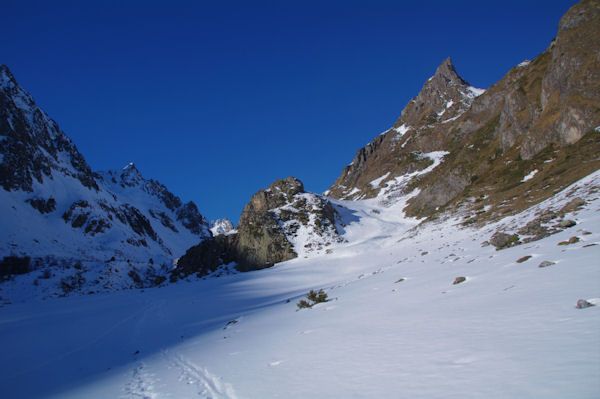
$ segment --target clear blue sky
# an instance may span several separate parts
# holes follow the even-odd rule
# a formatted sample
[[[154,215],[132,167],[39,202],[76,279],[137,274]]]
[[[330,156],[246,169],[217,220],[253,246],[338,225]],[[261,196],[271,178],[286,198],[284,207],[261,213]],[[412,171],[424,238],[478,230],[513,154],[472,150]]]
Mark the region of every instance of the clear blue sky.
[[[1,63],[8,65],[19,82],[77,145],[94,170],[116,169],[133,160],[146,178],[156,178],[184,200],[193,200],[210,220],[225,216],[235,221],[250,196],[276,179],[294,175],[302,180],[307,190],[321,192],[329,187],[358,149],[394,123],[403,108],[446,57],[451,56],[459,74],[477,87],[489,87],[515,65],[544,51],[556,34],[559,19],[574,1],[383,1],[174,1],[37,1],[3,0],[0,30]]]

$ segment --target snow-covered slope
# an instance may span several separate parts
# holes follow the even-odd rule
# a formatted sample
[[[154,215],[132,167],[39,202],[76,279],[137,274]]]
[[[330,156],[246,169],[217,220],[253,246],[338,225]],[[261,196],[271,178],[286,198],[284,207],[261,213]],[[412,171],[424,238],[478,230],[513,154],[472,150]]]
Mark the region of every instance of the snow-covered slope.
[[[400,207],[381,204],[381,198],[354,202],[340,201],[338,211],[345,222],[342,243],[332,244],[330,253],[308,258],[300,257],[260,271],[204,280],[192,279],[161,288],[16,303],[0,308],[0,339],[7,344],[0,353],[0,383],[7,397],[103,398],[108,397],[145,398],[349,398],[597,398],[600,394],[600,306],[579,309],[575,306],[579,298],[600,305],[600,172],[595,173],[530,209],[479,229],[464,227],[457,215],[419,226],[417,220],[404,218]],[[540,215],[559,210],[577,196],[587,201],[581,209],[569,211],[563,216],[577,224],[547,238],[497,251],[493,246],[481,246],[497,231],[513,232]],[[297,311],[296,304],[311,289],[324,289],[330,301]]]
[[[211,236],[207,222],[192,202],[185,204],[160,183],[145,179],[132,163],[120,170],[96,173],[92,171],[73,143],[45,113],[37,107],[30,95],[20,86],[5,66],[0,66],[0,261],[5,257],[22,258],[28,265],[24,269],[45,273],[40,289],[48,294],[70,291],[98,291],[100,287],[109,288],[120,279],[119,287],[125,287],[149,283],[145,275],[153,279],[172,267],[172,260],[183,254],[186,249]],[[114,282],[109,284],[99,281],[101,275],[109,272],[112,266],[124,269],[124,279],[114,275],[102,277]],[[8,263],[5,259],[0,270],[0,276],[6,276]],[[65,285],[54,277],[65,274],[69,281]],[[70,274],[63,271],[77,265],[76,271]]]
[[[219,219],[211,223],[211,227],[210,229],[213,236],[234,234],[237,232],[232,222],[226,218],[222,218],[224,219]]]

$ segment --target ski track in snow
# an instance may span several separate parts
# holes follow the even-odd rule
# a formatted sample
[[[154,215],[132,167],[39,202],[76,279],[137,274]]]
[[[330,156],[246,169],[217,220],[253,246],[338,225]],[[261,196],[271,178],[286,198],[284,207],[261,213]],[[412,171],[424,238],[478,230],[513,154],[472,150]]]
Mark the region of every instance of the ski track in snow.
[[[135,399],[139,398],[146,399],[156,399],[160,396],[154,391],[155,379],[153,375],[146,371],[146,366],[142,361],[132,370],[132,376],[125,389],[125,394],[124,398],[128,398]]]
[[[47,374],[57,367],[65,380],[88,355],[102,357],[103,345],[124,342],[107,366],[122,365],[118,370],[93,369],[95,378],[72,391],[60,391],[60,398],[198,398],[225,399],[241,397],[255,398],[356,397],[393,398],[400,392],[407,398],[496,398],[513,397],[576,398],[599,397],[598,366],[600,307],[574,309],[579,298],[600,306],[597,267],[599,233],[598,191],[589,192],[600,183],[600,172],[578,184],[580,191],[569,188],[530,210],[478,229],[461,229],[457,220],[441,221],[414,228],[392,209],[373,215],[374,201],[350,204],[361,221],[346,224],[350,242],[334,246],[331,254],[285,262],[267,270],[198,282],[183,282],[164,288],[49,301],[42,305],[54,313],[67,311],[74,315],[58,320],[64,330],[79,331],[79,316],[93,311],[100,321],[88,320],[95,329],[74,345],[61,336],[50,339],[42,334],[49,324],[32,302],[0,309],[0,338],[13,339],[0,356],[6,372],[0,379],[8,397],[41,397],[45,388],[32,388],[30,396],[21,393],[28,380],[41,376],[36,385],[53,388],[58,384]],[[481,246],[496,230],[514,231],[545,209],[559,209],[577,194],[588,200],[584,209],[568,214],[578,225],[541,240],[501,250]],[[296,303],[311,289],[324,288],[330,300],[309,309],[296,310]],[[36,339],[44,346],[13,338],[34,328],[41,330]],[[582,241],[561,247],[556,244],[577,235]],[[555,262],[547,267],[538,267],[541,261]],[[40,353],[55,346],[61,350]],[[452,284],[459,275],[466,280]]]
[[[223,382],[221,378],[212,374],[205,368],[199,367],[191,361],[179,354],[171,355],[167,350],[162,353],[168,360],[172,367],[176,368],[180,372],[179,381],[187,384],[196,386],[198,390],[198,396],[204,399],[238,399],[231,384]]]

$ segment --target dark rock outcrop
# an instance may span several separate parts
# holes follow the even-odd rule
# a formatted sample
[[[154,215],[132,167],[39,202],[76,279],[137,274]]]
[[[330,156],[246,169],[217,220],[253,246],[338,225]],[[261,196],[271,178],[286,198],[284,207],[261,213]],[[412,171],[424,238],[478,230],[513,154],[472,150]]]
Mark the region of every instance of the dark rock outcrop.
[[[89,166],[74,144],[59,128],[57,124],[38,108],[30,95],[21,88],[8,68],[4,65],[0,65],[0,136],[3,136],[0,152],[2,162],[0,162],[0,185],[5,191],[20,190],[32,192],[34,180],[42,184],[45,179],[52,179],[52,170],[58,170],[62,173],[78,179],[84,187],[91,189],[98,190],[96,179]],[[68,165],[61,162],[61,157],[69,160]]]
[[[516,234],[509,234],[502,232],[497,232],[492,235],[489,241],[491,245],[493,245],[497,249],[501,249],[506,248],[517,244],[520,237]]]
[[[41,214],[50,213],[56,210],[56,200],[52,197],[45,199],[36,197],[32,198],[26,200],[26,202],[30,204],[33,208],[38,210]]]
[[[576,308],[578,309],[582,309],[590,307],[595,306],[594,304],[583,299],[579,299],[576,304]]]
[[[270,267],[277,263],[292,259],[298,256],[298,250],[306,251],[314,247],[325,246],[336,240],[340,240],[335,227],[337,212],[330,202],[315,194],[305,192],[301,181],[293,177],[274,181],[267,189],[260,190],[253,195],[242,211],[236,233],[227,235],[219,235],[203,242],[188,250],[186,254],[180,258],[173,274],[180,276],[191,274],[205,275],[215,270],[221,265],[235,262],[239,271],[251,271]],[[315,240],[304,244],[302,248],[295,248],[293,243],[297,232],[301,228],[308,229],[308,235]]]

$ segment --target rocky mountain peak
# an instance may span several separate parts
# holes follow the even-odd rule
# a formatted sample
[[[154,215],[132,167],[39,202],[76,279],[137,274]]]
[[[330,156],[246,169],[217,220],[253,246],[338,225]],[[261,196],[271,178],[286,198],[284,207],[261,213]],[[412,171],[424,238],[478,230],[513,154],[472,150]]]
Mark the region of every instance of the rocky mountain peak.
[[[132,186],[137,185],[142,182],[145,181],[139,170],[138,170],[133,162],[129,162],[126,166],[122,168],[120,176],[122,181],[124,185]]]
[[[43,112],[35,103],[32,97],[18,84],[10,71],[6,66],[1,66],[0,71],[0,136],[4,137],[0,151],[0,185],[7,191],[16,190],[33,191],[34,181],[41,184],[47,179],[52,179],[59,174],[72,177],[80,181],[86,188],[98,190],[98,186],[95,177],[86,161],[69,138],[59,129],[58,125]]]
[[[11,72],[7,66],[2,64],[1,66],[0,64],[0,87],[4,88],[5,87],[12,83],[13,87],[16,82]]]
[[[449,56],[438,67],[434,75],[426,81],[421,90],[416,98],[412,99],[402,112],[401,116],[393,127],[397,128],[404,126],[416,129],[427,126],[442,120],[451,118],[461,114],[471,105],[473,99],[482,93],[484,90],[474,88],[464,79],[458,74]]]
[[[211,223],[211,227],[210,230],[213,236],[223,235],[227,235],[232,234],[236,232],[235,227],[230,220],[226,218],[222,218],[215,221]]]
[[[596,42],[600,42],[600,1],[584,0],[570,8],[560,21],[557,37],[547,49],[533,60],[516,65],[498,82],[485,91],[473,88],[459,76],[450,59],[445,59],[417,96],[405,107],[393,128],[375,137],[370,144],[359,150],[353,162],[347,166],[327,193],[335,198],[354,199],[381,197],[381,201],[389,203],[404,195],[415,195],[404,209],[409,216],[429,217],[446,207],[454,206],[469,198],[486,198],[477,205],[505,212],[546,198],[559,188],[569,184],[598,168],[599,138],[596,130],[600,124],[600,72]],[[528,197],[526,204],[517,199]]]
[[[447,57],[438,67],[434,75],[428,82],[434,82],[436,83],[441,82],[445,82],[446,85],[458,85],[469,86],[469,83],[461,77],[458,74],[450,57]]]
[[[298,179],[294,177],[287,177],[289,178],[281,179],[277,180],[269,186],[268,190],[275,193],[278,192],[284,193],[286,196],[290,197],[296,194],[305,192],[304,191],[303,183]]]

